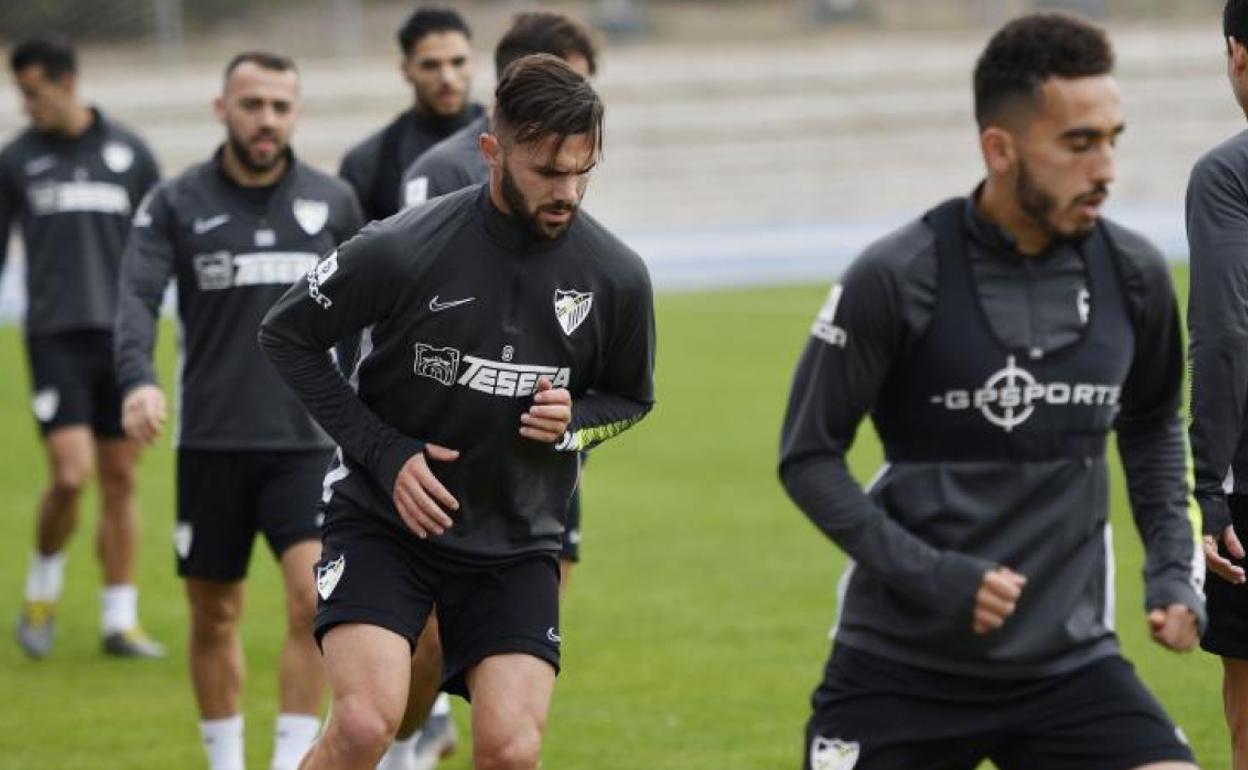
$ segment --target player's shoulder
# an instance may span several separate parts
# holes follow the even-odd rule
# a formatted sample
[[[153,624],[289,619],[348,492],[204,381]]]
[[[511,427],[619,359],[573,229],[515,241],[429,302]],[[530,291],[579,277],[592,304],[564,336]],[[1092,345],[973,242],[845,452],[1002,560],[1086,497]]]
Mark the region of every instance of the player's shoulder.
[[[1169,263],[1162,251],[1144,235],[1113,220],[1103,217],[1100,221],[1117,257],[1121,278],[1131,296],[1152,295],[1158,292],[1167,293],[1172,291]]]
[[[39,152],[42,144],[42,140],[36,131],[30,127],[26,127],[0,148],[0,164],[9,165],[25,163],[33,155]]]
[[[374,163],[378,160],[380,154],[382,141],[387,126],[373,132],[349,148],[342,158],[342,168],[356,168]]]
[[[154,188],[160,195],[174,200],[191,192],[202,193],[208,189],[218,173],[215,164],[212,160],[205,160],[190,165],[178,174],[167,178],[158,183]]]
[[[1204,153],[1194,165],[1191,174],[1192,183],[1197,184],[1211,178],[1237,177],[1242,179],[1248,176],[1248,128],[1225,140]]]
[[[569,245],[575,248],[586,248],[592,254],[608,275],[624,283],[649,286],[650,280],[648,269],[641,256],[603,224],[587,212],[581,210],[577,216],[577,224],[569,233],[572,241]]]
[[[445,247],[461,230],[464,224],[470,221],[470,214],[480,191],[475,188],[467,188],[405,209],[383,220],[374,221],[361,230],[358,236],[349,242],[353,251],[365,252],[372,257],[389,259],[412,265],[423,264],[435,259],[445,251]]]
[[[933,271],[935,262],[935,233],[923,216],[904,223],[874,240],[862,249],[846,269],[843,281],[882,283],[899,288],[921,275],[925,276]]]
[[[139,133],[125,123],[105,113],[97,111],[97,117],[100,121],[105,142],[119,142],[145,154],[150,154],[150,150],[146,142]]]
[[[301,161],[296,160],[296,171],[300,175],[299,184],[299,191],[334,199],[335,202],[344,203],[348,201],[354,196],[354,192],[348,183],[338,177],[325,172]]]

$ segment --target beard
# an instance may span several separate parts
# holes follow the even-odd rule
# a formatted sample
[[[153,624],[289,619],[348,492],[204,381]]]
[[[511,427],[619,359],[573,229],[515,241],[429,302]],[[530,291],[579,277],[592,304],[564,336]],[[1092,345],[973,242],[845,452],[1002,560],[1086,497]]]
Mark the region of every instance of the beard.
[[[1016,195],[1020,208],[1053,239],[1069,239],[1082,237],[1095,228],[1096,220],[1086,224],[1077,225],[1070,231],[1062,231],[1055,220],[1055,214],[1058,210],[1059,203],[1056,197],[1039,186],[1025,163],[1020,160],[1018,177],[1015,189]],[[1070,207],[1078,206],[1087,198],[1107,194],[1107,188],[1103,185],[1099,185],[1096,189],[1078,196],[1071,201]]]
[[[539,240],[556,240],[570,227],[575,220],[579,208],[577,204],[562,202],[546,204],[535,208],[531,206],[522,191],[518,188],[504,161],[502,165],[501,194],[511,212],[513,217],[520,221],[527,230]],[[539,216],[542,212],[565,212],[570,212],[571,216],[564,222],[553,224],[544,223]]]
[[[285,159],[287,145],[279,140],[276,135],[269,133],[257,134],[255,138],[266,137],[274,142],[275,150],[271,158],[263,159],[255,157],[251,151],[250,143],[230,130],[227,138],[233,152],[241,164],[249,171],[253,173],[263,173],[271,170]]]

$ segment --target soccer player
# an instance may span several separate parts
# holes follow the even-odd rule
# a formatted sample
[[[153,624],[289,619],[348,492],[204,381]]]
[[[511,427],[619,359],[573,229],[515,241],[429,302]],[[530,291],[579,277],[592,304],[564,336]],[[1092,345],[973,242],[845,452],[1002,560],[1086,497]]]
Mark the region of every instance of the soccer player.
[[[427,770],[455,750],[457,738],[447,695],[438,694],[430,712],[429,703],[434,696],[441,660],[435,617],[431,616],[429,626],[419,639],[409,698],[409,709],[379,770]],[[587,78],[597,71],[597,48],[588,29],[561,13],[538,11],[517,14],[495,48],[495,68],[498,79],[512,62],[529,54],[544,53],[561,57],[577,73]],[[405,174],[406,206],[488,181],[490,171],[481,147],[481,136],[489,131],[488,116],[483,115],[418,158]],[[566,586],[573,566],[579,559],[580,527],[580,486],[579,482],[569,504],[560,560],[561,590]]]
[[[96,547],[104,578],[101,623],[104,653],[130,657],[161,657],[164,650],[140,629],[134,580],[138,527],[135,482],[140,443],[126,439],[120,419],[120,392],[115,378],[111,329],[116,306],[117,280],[132,211],[160,175],[149,148],[136,134],[78,98],[76,53],[68,43],[52,39],[30,39],[15,46],[9,60],[31,126],[0,152],[0,269],[4,264],[11,225],[16,221],[22,228],[27,265],[25,333],[33,383],[33,411],[46,447],[50,481],[39,502],[35,541],[17,633],[21,648],[34,659],[51,654],[55,631],[55,607],[62,589],[66,545],[75,528],[82,491],[98,468],[101,510]]]
[[[1170,651],[1194,648],[1203,619],[1203,562],[1190,506],[1181,407],[1183,360],[1180,320],[1166,262],[1143,237],[1099,216],[1115,176],[1115,147],[1124,127],[1110,44],[1101,30],[1076,17],[1043,14],[1020,17],[995,33],[974,68],[975,108],[987,178],[967,197],[947,201],[868,248],[830,292],[797,368],[783,431],[780,473],[787,491],[813,523],[848,553],[834,644],[806,731],[805,768],[966,770],[989,758],[1001,770],[1193,768],[1186,740],[1122,658],[1114,632],[1115,605],[1106,444],[1113,429],[1127,479],[1131,509],[1146,549],[1145,611],[1152,638]],[[845,459],[859,424],[870,412],[888,462],[865,492],[850,476]]]
[[[1248,435],[1245,431],[1245,396],[1248,390],[1248,256],[1248,132],[1242,132],[1208,152],[1193,168],[1187,193],[1187,227],[1191,263],[1188,317],[1192,374],[1192,418],[1190,436],[1195,464],[1195,495],[1203,513],[1205,558],[1212,574],[1206,585],[1209,627],[1201,642],[1204,649],[1221,657],[1223,668],[1223,699],[1226,720],[1231,734],[1234,770],[1248,770],[1248,594],[1245,587],[1245,551],[1239,533],[1248,533]],[[1222,25],[1227,48],[1227,71],[1235,98],[1248,116],[1248,0],[1227,0]]]
[[[400,69],[413,90],[414,105],[386,126],[351,149],[343,160],[338,174],[353,187],[368,219],[385,219],[402,208],[399,190],[402,172],[423,152],[484,114],[483,106],[469,101],[472,70],[471,31],[459,12],[447,8],[428,7],[416,9],[397,34],[402,54]]]
[[[316,603],[311,574],[320,553],[317,503],[332,444],[262,355],[255,338],[263,314],[287,288],[314,268],[320,256],[364,224],[353,194],[344,183],[298,162],[289,145],[299,112],[299,76],[291,59],[265,52],[245,52],[230,60],[214,111],[226,129],[226,140],[211,158],[158,187],[138,210],[124,262],[117,332],[119,377],[125,394],[123,413],[127,432],[146,443],[160,435],[166,419],[166,402],[151,361],[161,298],[170,277],[176,278],[181,345],[178,383],[176,555],[179,575],[184,579],[191,614],[190,665],[205,747],[212,770],[240,770],[243,766],[243,721],[240,710],[244,668],[238,629],[244,598],[244,580],[257,530],[263,533],[280,565],[285,587],[287,632],[279,670],[280,707],[272,770],[293,770],[316,734],[325,676],[311,630]]]
[[[653,404],[654,327],[649,276],[639,257],[578,208],[601,150],[603,106],[590,84],[556,56],[533,55],[511,64],[497,86],[491,134],[481,141],[490,163],[490,183],[447,195],[370,226],[322,262],[306,287],[291,288],[262,324],[261,346],[341,448],[345,462],[328,473],[324,552],[316,571],[320,601],[316,625],[333,693],[330,717],[302,770],[373,768],[393,735],[405,708],[414,643],[435,604],[444,655],[443,688],[472,701],[474,767],[535,769],[559,660],[558,556],[568,499],[577,480],[577,452],[617,435],[644,417]],[[362,330],[361,358],[347,385],[325,356],[335,340]]]

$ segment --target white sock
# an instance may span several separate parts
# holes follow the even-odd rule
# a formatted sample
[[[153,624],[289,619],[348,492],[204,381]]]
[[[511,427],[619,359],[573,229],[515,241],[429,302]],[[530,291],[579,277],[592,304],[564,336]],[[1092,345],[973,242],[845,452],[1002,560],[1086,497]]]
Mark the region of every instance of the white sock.
[[[128,631],[138,626],[137,596],[137,587],[126,584],[104,586],[101,595],[101,622],[102,630],[105,635]]]
[[[35,551],[32,555],[25,588],[25,600],[30,601],[56,602],[62,591],[64,575],[65,556],[63,552],[47,556]]]
[[[406,740],[395,739],[377,766],[377,770],[408,770],[410,762],[414,761],[414,744],[419,734],[419,730]]]
[[[440,692],[437,697],[431,709],[431,716],[444,716],[450,714],[451,707],[448,693]]]
[[[319,719],[315,716],[302,714],[282,713],[276,719],[274,752],[270,770],[297,770],[298,764],[310,748],[316,737],[320,726]]]
[[[242,714],[216,720],[201,720],[200,725],[204,748],[209,760],[210,770],[245,770],[244,749],[244,726]]]

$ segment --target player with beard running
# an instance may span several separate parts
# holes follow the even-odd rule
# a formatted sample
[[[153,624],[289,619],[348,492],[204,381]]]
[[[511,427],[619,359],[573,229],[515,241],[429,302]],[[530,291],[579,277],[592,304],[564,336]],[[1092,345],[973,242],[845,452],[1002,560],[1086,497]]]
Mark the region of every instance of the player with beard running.
[[[1011,22],[992,37],[974,69],[975,106],[987,179],[968,197],[949,200],[865,250],[830,293],[798,366],[784,424],[780,471],[786,489],[805,514],[852,559],[842,580],[834,646],[807,725],[804,759],[807,770],[851,766],[861,770],[972,770],[987,758],[1002,770],[1176,770],[1195,767],[1186,740],[1123,659],[1114,632],[1114,581],[1106,443],[1115,431],[1134,518],[1145,545],[1145,611],[1153,640],[1172,651],[1193,649],[1204,617],[1198,514],[1190,503],[1181,410],[1183,371],[1181,323],[1166,261],[1143,237],[1099,216],[1115,174],[1115,147],[1124,126],[1109,44],[1101,30],[1072,16],[1034,14]],[[870,412],[888,463],[864,493],[844,461],[859,424]]]
[[[311,575],[320,551],[317,503],[333,446],[260,351],[255,337],[263,315],[291,284],[302,280],[323,254],[364,225],[354,196],[344,183],[298,162],[288,145],[299,114],[299,77],[292,60],[262,51],[237,55],[226,67],[223,90],[213,106],[228,135],[213,157],[158,187],[137,213],[125,258],[116,335],[125,427],[132,436],[150,443],[163,431],[167,407],[152,362],[159,305],[170,276],[175,278],[182,332],[178,383],[180,423],[174,433],[177,452],[177,563],[190,607],[190,669],[211,770],[242,770],[244,751],[242,704],[244,669],[239,631],[248,563],[257,531],[262,532],[279,563],[285,591],[287,634],[281,652],[273,770],[294,770],[317,732],[326,676],[311,632],[316,601]]]
[[[560,655],[558,561],[567,503],[576,482],[577,452],[615,436],[643,418],[653,404],[654,325],[649,278],[642,260],[578,207],[601,150],[603,106],[590,85],[557,57],[536,54],[513,63],[497,85],[492,133],[481,140],[492,171],[488,183],[433,200],[369,227],[326,259],[304,287],[295,287],[275,306],[262,326],[261,344],[290,384],[342,449],[344,463],[329,472],[324,554],[316,572],[320,604],[316,623],[334,697],[328,722],[302,770],[367,770],[380,759],[405,709],[414,644],[435,604],[444,654],[443,688],[472,700],[473,766],[525,770],[536,768]],[[361,331],[360,359],[347,384],[325,356],[336,339]]]
[[[429,770],[456,749],[457,735],[446,693],[436,694],[441,662],[435,614],[420,638],[415,655],[408,708],[394,742],[377,770]],[[552,12],[527,12],[517,14],[495,48],[495,69],[498,79],[512,62],[529,54],[544,53],[561,57],[577,73],[589,79],[597,70],[597,49],[588,29],[565,15]],[[470,186],[483,184],[489,180],[489,167],[481,147],[481,136],[489,132],[488,116],[483,115],[418,158],[404,175],[408,206]],[[579,480],[569,505],[560,559],[561,594],[566,589],[574,564],[579,560],[580,546],[581,497]],[[587,456],[581,454],[582,470]]]
[[[402,208],[399,190],[402,172],[422,153],[484,114],[482,106],[469,101],[472,70],[471,31],[459,12],[445,8],[418,8],[408,19],[397,35],[402,54],[400,69],[413,90],[414,104],[385,127],[353,147],[343,159],[338,175],[354,188],[368,220],[387,218]]]
[[[36,660],[52,653],[56,607],[63,585],[65,548],[77,522],[79,498],[98,468],[101,510],[96,543],[105,585],[101,594],[103,649],[108,654],[132,657],[162,657],[165,651],[140,629],[134,576],[138,535],[135,479],[141,445],[126,438],[121,424],[120,397],[112,354],[117,280],[131,214],[160,173],[148,148],[136,134],[77,98],[77,55],[67,43],[50,39],[34,39],[17,44],[9,59],[31,126],[0,152],[0,269],[4,265],[11,223],[20,222],[25,245],[27,310],[24,325],[34,392],[32,406],[46,449],[51,479],[39,502],[35,541],[16,635],[23,650]]]

